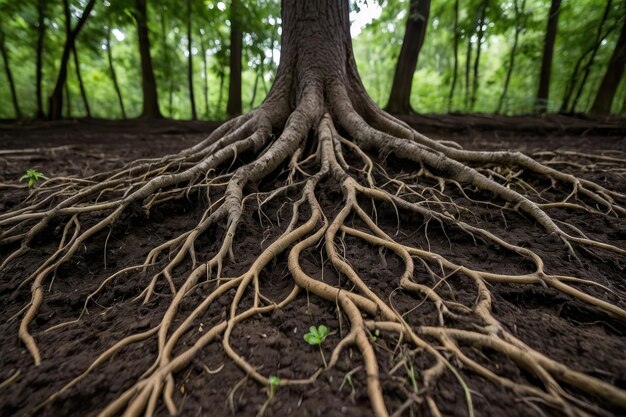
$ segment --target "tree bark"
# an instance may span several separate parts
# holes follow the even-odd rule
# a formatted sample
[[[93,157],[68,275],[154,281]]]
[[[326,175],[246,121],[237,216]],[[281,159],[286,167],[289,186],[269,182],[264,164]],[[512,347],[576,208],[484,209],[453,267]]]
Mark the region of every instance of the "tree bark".
[[[479,85],[479,68],[482,45],[486,29],[484,28],[485,24],[486,12],[489,5],[489,0],[484,0],[480,7],[478,23],[478,32],[476,54],[473,70],[473,79],[471,95],[470,100],[470,110],[474,110],[475,103],[477,98],[477,92]]]
[[[4,64],[5,73],[8,81],[12,99],[12,103],[14,108],[15,114],[17,119],[21,119],[22,116],[18,100],[14,81],[11,69],[10,68],[8,51],[6,49],[5,41],[5,37],[4,33],[0,30],[0,52],[2,56]]]
[[[406,25],[403,42],[396,66],[392,87],[388,102],[386,108],[387,111],[398,114],[408,114],[413,112],[410,104],[411,88],[419,54],[424,42],[428,21],[430,6],[430,0],[411,0]]]
[[[147,21],[147,0],[135,0],[135,19],[137,24],[138,40],[141,62],[142,90],[143,100],[142,111],[140,117],[149,119],[154,118],[162,118],[159,107],[157,89],[150,50],[150,45]]]
[[[596,55],[601,45],[602,39],[602,31],[610,10],[612,2],[611,0],[608,0],[596,34],[596,38],[594,40],[591,56],[588,61],[583,70],[583,77],[579,85],[579,87],[570,109],[570,113],[574,113],[578,104],[580,98],[589,75]]]
[[[123,119],[127,118],[122,95],[118,82],[113,62],[112,50],[111,45],[111,28],[110,23],[106,29],[106,39],[105,37],[108,62],[111,77],[118,100],[120,107],[121,112]]]
[[[36,51],[36,101],[37,105],[36,114],[36,119],[41,119],[45,118],[43,103],[42,81],[43,75],[43,52],[45,36],[45,22],[46,0],[38,0],[37,4],[38,22],[37,33],[38,31]]]
[[[521,8],[518,4],[518,0],[514,0],[515,21],[516,23],[514,35],[514,39],[509,59],[509,63],[505,79],[503,90],[499,100],[497,108],[495,113],[500,113],[506,97],[508,89],[514,66],[515,58],[520,34],[523,29],[521,22],[521,15],[524,11],[525,7],[525,0],[522,0]]]
[[[87,118],[91,118],[91,112],[82,78],[80,70],[80,65],[77,50],[74,43],[72,50],[77,78],[79,84],[79,88]]]
[[[592,106],[590,112],[597,115],[605,115],[610,113],[613,101],[623,74],[626,61],[626,20],[623,24],[622,29],[614,50]]]
[[[545,113],[548,109],[549,92],[551,75],[551,70],[554,48],[558,27],[558,22],[561,0],[552,0],[549,12],[545,37],[543,55],[540,73],[539,87],[535,103],[535,111],[540,114]]]
[[[191,110],[191,114],[192,120],[196,120],[197,116],[193,84],[193,65],[192,42],[192,24],[191,20],[192,8],[192,0],[187,0],[187,22],[188,58],[188,83],[190,104]]]
[[[455,0],[454,7],[454,18],[453,41],[454,58],[453,65],[453,76],[450,91],[448,98],[448,113],[450,113],[452,108],[452,103],[457,80],[458,68],[458,46],[459,36],[458,29],[459,7],[459,0]]]
[[[240,8],[240,0],[231,0],[230,15],[230,60],[229,83],[229,91],[227,107],[227,113],[229,117],[233,117],[242,113],[241,87],[242,81],[242,35],[239,6]]]
[[[70,22],[68,22],[68,27],[66,39],[60,63],[59,73],[52,93],[49,99],[49,118],[52,120],[58,120],[62,118],[63,96],[63,89],[65,85],[67,77],[67,67],[70,54],[74,46],[75,40],[80,32],[92,10],[95,4],[95,0],[89,0],[83,12],[76,25],[72,30],[70,27]],[[69,13],[69,6],[66,0],[64,0],[64,7]]]

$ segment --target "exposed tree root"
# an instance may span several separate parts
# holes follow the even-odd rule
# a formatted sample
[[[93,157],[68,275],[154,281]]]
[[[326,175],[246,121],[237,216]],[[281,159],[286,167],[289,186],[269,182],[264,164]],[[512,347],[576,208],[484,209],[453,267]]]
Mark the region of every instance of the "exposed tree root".
[[[184,151],[158,159],[137,161],[119,170],[84,179],[56,178],[46,181],[18,210],[0,215],[0,246],[18,245],[0,264],[3,271],[28,251],[34,239],[54,222],[63,224],[57,250],[23,279],[22,285],[30,285],[32,298],[21,314],[19,336],[37,366],[46,358],[46,348],[37,344],[31,328],[45,296],[44,287],[89,239],[114,227],[117,220],[138,207],[147,212],[170,200],[182,199],[192,194],[205,196],[206,210],[194,228],[153,248],[142,264],[125,267],[106,278],[85,300],[85,308],[78,319],[49,328],[49,332],[81,320],[98,293],[120,276],[156,269],[147,287],[131,302],[148,303],[160,281],[166,282],[171,294],[170,304],[157,327],[118,340],[85,370],[39,407],[56,400],[128,345],[156,340],[159,354],[141,377],[98,415],[152,416],[161,400],[172,415],[178,411],[174,398],[175,377],[210,343],[220,343],[229,358],[250,378],[262,385],[269,385],[268,376],[247,361],[231,342],[233,331],[242,321],[288,306],[302,289],[338,306],[350,328],[333,350],[326,367],[300,379],[281,379],[280,385],[310,384],[334,365],[350,345],[359,350],[367,377],[367,392],[376,417],[396,415],[421,400],[434,416],[442,415],[433,394],[442,375],[451,371],[464,391],[472,414],[472,395],[457,368],[462,368],[503,386],[521,398],[539,399],[545,406],[571,416],[598,414],[602,409],[567,392],[562,385],[626,410],[626,391],[550,359],[515,337],[493,314],[490,282],[548,286],[597,308],[626,323],[626,311],[615,304],[585,292],[585,286],[593,286],[624,300],[623,293],[596,282],[575,277],[547,274],[541,256],[471,223],[471,208],[458,205],[446,192],[450,187],[475,203],[499,210],[517,210],[535,221],[546,233],[556,235],[574,258],[581,249],[625,255],[625,249],[591,239],[572,225],[548,215],[547,210],[556,207],[581,209],[598,216],[623,216],[625,196],[556,169],[517,152],[477,152],[464,150],[454,143],[433,141],[375,108],[367,99],[354,108],[355,100],[343,85],[332,85],[326,98],[315,89],[306,90],[287,120],[279,115],[286,104],[269,101],[254,112],[225,123],[204,141]],[[535,266],[532,273],[508,275],[479,270],[452,261],[430,249],[405,245],[379,227],[376,216],[367,214],[360,202],[372,200],[421,217],[427,229],[429,221],[454,228],[481,242],[516,253]],[[340,251],[346,236],[398,255],[405,269],[396,282],[399,288],[436,306],[439,326],[412,326],[390,301],[378,297]],[[236,256],[233,249],[245,204],[256,200],[260,209],[270,201],[294,192],[299,189],[299,199],[291,204],[292,216],[284,231],[265,248],[243,274],[235,277],[223,276],[224,266]],[[419,349],[431,359],[432,367],[418,370],[421,390],[408,396],[401,410],[388,410],[381,384],[379,364],[370,334],[377,329],[400,345]],[[495,351],[512,361],[543,384],[537,386],[508,379],[467,355],[467,346]],[[281,300],[270,299],[260,291],[261,270],[284,253],[294,288]],[[334,286],[308,275],[299,263],[303,252],[317,246],[344,281],[341,286]],[[210,306],[232,290],[236,291],[224,319],[203,332],[183,350],[179,343]],[[522,177],[521,173],[532,173],[573,189],[563,201],[548,201]],[[391,154],[417,163],[415,173],[393,177],[379,167],[366,151]],[[451,274],[469,281],[476,290],[476,301],[471,307],[446,297],[441,289]],[[335,215],[323,211],[316,194],[323,180],[338,184],[344,197]],[[204,263],[195,252],[198,239],[219,224],[225,225],[218,250]],[[256,184],[283,166],[286,170],[286,185],[266,193],[248,191],[247,186]],[[213,283],[214,289],[183,318],[178,311],[194,287],[201,282]],[[469,189],[490,193],[493,201],[483,202],[469,198]],[[232,162],[245,153],[256,155],[252,162],[233,168]],[[415,274],[415,261],[428,270],[435,284]],[[618,157],[581,155],[597,162],[622,163]],[[85,228],[84,217],[90,213],[103,213],[99,220]],[[308,155],[307,136],[315,131],[314,149]],[[354,216],[363,226],[353,226],[349,216]],[[242,308],[244,298],[251,297],[251,306]],[[273,129],[283,129],[280,137],[274,138]]]

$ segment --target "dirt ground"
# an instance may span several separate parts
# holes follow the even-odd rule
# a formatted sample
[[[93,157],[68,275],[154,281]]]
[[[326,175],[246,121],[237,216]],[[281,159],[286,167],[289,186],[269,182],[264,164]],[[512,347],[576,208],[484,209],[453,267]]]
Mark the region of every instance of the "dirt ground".
[[[45,285],[44,305],[30,328],[42,351],[42,364],[37,368],[18,338],[19,313],[30,300],[30,287],[19,285],[56,247],[61,231],[58,223],[52,225],[35,241],[32,250],[0,273],[0,382],[20,371],[13,383],[0,390],[0,416],[91,416],[115,399],[147,369],[155,358],[157,346],[153,338],[127,347],[54,402],[38,409],[38,405],[86,368],[103,351],[125,336],[153,327],[161,318],[170,298],[165,284],[157,288],[157,296],[144,306],[133,300],[152,277],[138,273],[120,275],[87,305],[87,312],[78,323],[48,331],[51,327],[77,318],[85,305],[86,297],[117,269],[142,262],[152,247],[195,226],[204,209],[193,194],[182,200],[157,208],[147,216],[139,210],[122,218],[112,230],[97,235]],[[156,123],[85,121],[20,126],[0,125],[0,183],[14,185],[26,169],[35,167],[49,177],[84,176],[121,166],[135,159],[174,153],[205,138],[217,123],[163,121]],[[536,285],[493,284],[494,315],[526,344],[573,368],[626,390],[626,324],[555,290]],[[439,119],[417,117],[409,120],[414,127],[437,139],[454,140],[467,149],[510,149],[532,154],[539,152],[570,151],[626,157],[626,125],[620,122],[602,123],[565,119],[499,119],[492,123],[481,118],[450,117]],[[303,293],[285,309],[241,323],[232,338],[233,347],[257,368],[284,378],[305,378],[321,366],[320,351],[304,342],[303,335],[312,324],[325,323],[332,332],[323,346],[327,357],[345,330],[334,306]],[[220,344],[213,343],[176,377],[176,401],[183,416],[255,416],[267,398],[266,392],[228,360]],[[626,295],[625,259],[618,255],[581,252],[580,263],[570,258],[559,241],[516,211],[499,212],[469,203],[477,225],[506,236],[510,242],[534,249],[545,260],[547,271],[587,278]],[[268,416],[372,416],[365,387],[366,373],[359,366],[358,350],[349,348],[332,371],[325,372],[315,384],[296,387],[281,387],[264,414]],[[399,213],[384,205],[376,207],[379,224],[403,242],[422,247],[428,245],[451,260],[494,272],[519,273],[529,267],[520,257],[496,247],[477,244],[457,231],[433,228],[428,242],[420,231],[425,225],[410,213]],[[415,326],[436,324],[436,310],[417,296],[397,291],[401,260],[358,241],[345,238],[345,255],[374,291],[393,304]],[[281,230],[288,215],[279,200],[260,213],[252,203],[247,209],[245,223],[238,230],[234,250],[236,260],[225,269],[226,275],[243,271]],[[540,402],[521,397],[467,370],[459,369],[472,394],[475,416],[547,416],[555,413]],[[384,395],[391,412],[401,406],[411,388],[409,368],[393,369],[402,355],[413,355],[417,369],[429,363],[417,352],[406,352],[383,334],[376,341]],[[556,208],[552,213],[584,230],[596,240],[626,248],[626,219],[606,218]],[[584,157],[569,157],[558,167],[617,191],[626,192],[626,166],[613,165],[590,167]],[[438,382],[434,396],[444,416],[468,416],[464,393],[453,375],[446,375]],[[469,347],[465,352],[495,372],[521,382],[541,384],[502,355]],[[261,280],[264,294],[277,299],[291,291],[285,256],[267,267]],[[333,285],[341,281],[333,269],[322,265],[319,252],[309,251],[302,254],[304,271]],[[0,188],[0,214],[17,207],[29,194],[25,186]],[[472,285],[452,275],[447,290],[458,302],[471,306],[476,293]],[[212,305],[196,325],[199,333],[227,314],[227,300]],[[323,184],[319,202],[329,214],[336,210],[341,195],[335,184]],[[563,385],[572,396],[601,408],[600,415],[626,415],[626,411],[610,407]],[[215,251],[222,228],[217,228],[200,240],[201,260]],[[404,160],[377,158],[390,175],[416,169]],[[189,312],[209,289],[198,284],[180,309]],[[626,298],[591,287],[591,294],[626,309]],[[429,415],[424,405],[405,409],[404,416]],[[569,189],[546,190],[546,197],[567,196]],[[550,183],[530,176],[532,186],[548,188]],[[1,261],[15,246],[0,247]],[[258,184],[259,189],[269,188],[281,181],[278,175],[274,183]],[[189,334],[178,349],[193,342]],[[156,415],[169,415],[161,404]],[[176,282],[185,278],[181,269]]]

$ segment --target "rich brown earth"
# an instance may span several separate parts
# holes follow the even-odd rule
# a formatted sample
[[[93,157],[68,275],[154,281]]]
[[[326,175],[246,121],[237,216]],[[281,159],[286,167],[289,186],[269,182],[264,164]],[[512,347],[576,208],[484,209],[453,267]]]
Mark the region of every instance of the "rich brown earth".
[[[113,281],[88,308],[88,313],[79,323],[48,332],[50,327],[79,317],[87,295],[117,269],[142,262],[151,248],[195,226],[204,209],[194,197],[162,206],[146,216],[139,212],[129,214],[114,227],[105,249],[108,231],[96,237],[48,282],[43,306],[30,328],[41,350],[43,363],[37,368],[16,335],[20,319],[14,318],[30,299],[29,287],[19,288],[20,283],[56,246],[61,230],[54,224],[36,241],[32,250],[0,274],[0,383],[20,369],[20,375],[0,393],[0,415],[81,416],[94,415],[137,379],[154,359],[157,346],[153,338],[126,348],[55,402],[37,411],[36,406],[87,368],[97,355],[125,336],[157,325],[171,298],[165,285],[158,288],[156,297],[145,306],[131,300],[147,285],[150,275],[126,274]],[[27,168],[36,167],[50,177],[89,174],[118,167],[135,159],[172,153],[196,143],[217,125],[213,123],[160,122],[156,123],[87,121],[0,127],[0,183],[14,183]],[[532,347],[574,368],[626,389],[626,325],[594,308],[546,287],[493,284],[494,316]],[[606,153],[626,157],[626,126],[617,123],[605,124],[567,119],[498,119],[496,124],[479,118],[455,116],[430,123],[428,118],[411,118],[412,125],[436,138],[452,139],[469,149],[514,149],[530,154],[539,151],[569,150],[585,153]],[[327,356],[340,339],[341,325],[334,306],[301,292],[295,302],[271,315],[248,320],[237,327],[231,344],[255,367],[284,378],[306,377],[322,365],[319,351],[302,340],[310,325],[324,323],[332,330],[323,348]],[[227,358],[218,342],[212,344],[189,366],[177,376],[176,401],[184,416],[255,416],[268,395]],[[549,271],[590,279],[626,294],[625,258],[603,253],[602,259],[581,251],[581,263],[569,258],[559,241],[515,211],[499,212],[465,201],[474,212],[476,224],[505,236],[508,240],[531,248],[543,257]],[[281,387],[265,413],[269,416],[372,416],[365,388],[365,376],[357,349],[351,349],[312,386]],[[453,261],[496,272],[519,273],[529,267],[514,254],[479,243],[457,231],[430,226],[428,243],[424,237],[422,220],[401,212],[398,240],[438,252]],[[416,308],[405,317],[414,325],[437,324],[434,306],[396,290],[402,267],[400,260],[389,253],[383,262],[377,249],[346,237],[345,255],[374,291],[403,313]],[[259,212],[249,204],[245,222],[238,230],[234,250],[236,261],[225,270],[226,277],[243,271],[283,228],[289,211],[279,201]],[[473,393],[475,416],[541,416],[553,414],[539,402],[522,401],[518,396],[462,368],[461,375]],[[400,406],[412,388],[404,366],[389,375],[403,354],[412,356],[417,370],[429,362],[418,352],[397,350],[393,339],[382,335],[376,341],[386,402],[392,411]],[[550,213],[585,230],[594,239],[626,248],[626,221],[555,209]],[[449,372],[438,383],[435,398],[444,416],[464,416],[468,414],[463,391]],[[625,166],[599,166],[581,171],[574,165],[558,165],[564,170],[626,193]],[[494,371],[517,381],[540,384],[509,360],[493,352],[467,348],[465,352]],[[284,256],[267,267],[261,280],[263,293],[272,299],[282,298],[292,289]],[[469,307],[474,302],[475,288],[453,274],[444,293]],[[0,214],[11,210],[28,196],[23,188],[0,188]],[[336,211],[341,194],[334,184],[324,184],[319,198],[327,214]],[[228,298],[212,306],[198,323],[198,333],[218,321],[227,310]],[[398,219],[392,207],[377,206],[378,223],[391,234],[396,232]],[[217,248],[222,230],[217,227],[196,246],[202,260]],[[308,251],[302,255],[302,265],[311,276],[321,277],[320,252]],[[198,284],[182,306],[179,316],[189,311],[210,290]],[[390,175],[415,169],[401,160],[379,160]],[[586,286],[591,294],[626,308],[626,299]],[[626,415],[626,411],[606,406],[565,386],[571,394],[603,407],[607,415]],[[322,278],[333,285],[339,279],[331,268],[325,267]],[[423,406],[407,409],[402,415],[428,415]],[[547,190],[545,197],[567,196],[570,189]],[[11,155],[2,151],[23,148],[48,148]],[[547,188],[549,181],[530,177],[532,185]],[[278,174],[274,183],[259,184],[259,189],[268,189],[282,181]],[[15,247],[0,247],[1,260]],[[95,215],[84,220],[84,228],[101,216]],[[184,277],[182,267],[175,279],[179,284]],[[573,158],[571,162],[589,164],[584,158]],[[193,339],[189,334],[180,345],[190,344]],[[156,415],[169,415],[162,405]],[[351,385],[344,377],[353,370]],[[490,196],[475,194],[486,201]]]

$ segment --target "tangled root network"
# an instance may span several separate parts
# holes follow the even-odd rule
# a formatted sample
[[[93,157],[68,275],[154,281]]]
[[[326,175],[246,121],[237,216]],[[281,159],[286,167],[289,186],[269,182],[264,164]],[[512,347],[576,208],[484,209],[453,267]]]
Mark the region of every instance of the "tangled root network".
[[[252,364],[233,342],[233,333],[241,323],[284,309],[304,294],[309,304],[330,303],[342,324],[328,360],[310,375],[280,379],[279,386],[315,384],[351,347],[360,353],[359,372],[365,372],[367,397],[376,416],[400,415],[411,406],[419,406],[435,417],[442,415],[436,396],[437,385],[446,374],[461,387],[470,416],[473,412],[472,398],[480,393],[471,391],[462,374],[472,373],[503,387],[530,406],[570,416],[602,415],[604,406],[626,409],[626,391],[539,352],[499,321],[492,307],[492,285],[546,286],[598,309],[607,318],[626,322],[623,292],[594,280],[550,273],[539,253],[508,241],[505,228],[490,231],[477,225],[471,207],[488,208],[499,216],[506,212],[534,222],[544,236],[555,237],[573,264],[583,255],[602,260],[603,254],[625,255],[624,249],[587,237],[582,230],[547,213],[581,210],[592,216],[619,217],[626,213],[624,195],[570,174],[518,152],[467,151],[454,142],[432,140],[367,103],[357,109],[339,86],[326,96],[305,93],[294,110],[284,120],[271,111],[271,100],[249,114],[228,121],[197,145],[163,158],[135,161],[118,170],[84,178],[54,178],[46,181],[18,208],[0,216],[0,243],[5,249],[1,267],[4,271],[31,249],[33,240],[52,224],[62,224],[58,249],[23,279],[22,286],[30,286],[31,298],[19,313],[19,336],[36,366],[46,360],[46,346],[38,344],[32,328],[52,279],[63,280],[56,270],[70,262],[89,241],[107,238],[119,218],[130,212],[150,212],[165,203],[197,197],[204,211],[195,227],[156,246],[136,265],[126,266],[104,279],[87,298],[80,317],[45,330],[49,333],[78,324],[94,305],[98,295],[121,277],[148,277],[144,288],[124,303],[149,304],[156,298],[167,299],[168,306],[157,325],[115,341],[83,371],[38,407],[52,403],[131,344],[156,344],[158,352],[140,377],[100,411],[99,416],[152,416],[163,403],[173,415],[181,405],[175,400],[177,377],[209,344],[216,344],[251,379],[269,388],[272,371]],[[430,246],[428,227],[470,237],[477,245],[512,253],[529,267],[518,275],[496,273],[452,261]],[[401,266],[398,275],[385,277],[394,291],[388,298],[367,283],[348,258],[346,247],[357,243],[379,251],[382,263],[395,256]],[[236,262],[238,230],[249,207],[279,232],[260,244],[252,262],[236,275],[227,273]],[[406,390],[404,403],[392,410],[381,383],[381,341],[386,341],[399,365],[385,373],[409,368],[413,387]],[[264,270],[280,259],[287,261],[289,290],[277,297],[263,293]],[[421,240],[412,240],[382,224],[377,217],[381,208],[397,217],[399,230],[405,217],[420,224]],[[476,350],[489,351],[508,360],[531,377],[521,382],[498,373]],[[549,201],[523,177],[540,178],[572,193],[557,201]],[[464,282],[475,291],[470,302],[457,301],[451,281]],[[406,162],[402,172],[389,173],[375,161],[390,156]],[[413,297],[415,309],[400,312],[392,300],[399,293]],[[321,276],[304,267],[304,257],[322,257]],[[335,209],[319,203],[329,188],[335,192]],[[200,291],[203,297],[182,315],[180,306]],[[276,222],[264,208],[277,201],[281,204]],[[217,242],[210,254],[199,242],[202,236]],[[414,317],[430,303],[434,319]],[[207,319],[208,309],[218,305],[220,313]],[[324,269],[334,271],[335,281],[323,276]],[[212,325],[196,331],[203,318]],[[84,228],[84,218],[97,219]]]

